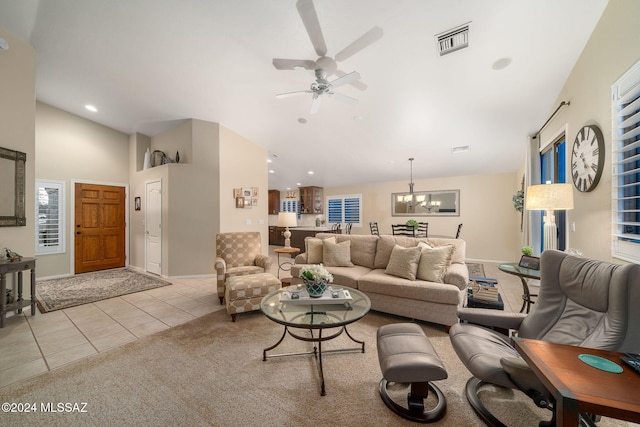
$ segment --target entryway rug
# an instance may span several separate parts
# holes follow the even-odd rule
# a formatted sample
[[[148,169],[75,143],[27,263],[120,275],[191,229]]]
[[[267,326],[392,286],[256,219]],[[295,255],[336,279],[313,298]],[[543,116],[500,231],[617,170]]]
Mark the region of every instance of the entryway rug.
[[[114,269],[80,274],[65,278],[40,281],[36,282],[36,299],[39,310],[43,313],[98,301],[119,296],[165,286],[172,284],[155,276],[124,268]]]

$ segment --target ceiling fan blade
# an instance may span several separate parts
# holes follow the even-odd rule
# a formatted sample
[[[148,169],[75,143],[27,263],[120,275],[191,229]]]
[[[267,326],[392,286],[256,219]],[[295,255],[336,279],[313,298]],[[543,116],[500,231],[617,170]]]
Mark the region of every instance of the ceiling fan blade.
[[[350,83],[353,87],[354,87],[362,91],[365,91],[368,87],[368,85],[360,81],[354,81]],[[340,70],[336,70],[335,75],[339,77],[343,77],[347,74]]]
[[[346,47],[335,55],[335,60],[339,62],[345,60],[361,50],[365,48],[381,38],[382,38],[383,34],[383,29],[376,26]]]
[[[315,49],[316,53],[319,57],[325,56],[327,52],[327,49],[316,11],[312,0],[299,0],[296,4],[299,13],[309,37]]]
[[[274,96],[277,98],[284,98],[301,95],[309,93],[313,93],[313,92],[309,90],[305,90],[303,91],[299,91],[284,93],[278,94]]]
[[[310,114],[314,114],[318,112],[321,102],[321,95],[315,94],[314,94],[312,103],[310,109]]]
[[[285,59],[281,58],[274,58],[273,63],[274,67],[279,70],[293,70],[299,67],[309,70],[314,70],[318,68],[315,61],[309,60]]]
[[[359,100],[355,98],[345,95],[339,93],[329,92],[327,95],[331,98],[336,99],[349,104],[354,104],[358,103]]]
[[[358,72],[354,71],[339,78],[330,82],[331,87],[334,88],[347,84],[348,84],[360,79],[360,75]]]

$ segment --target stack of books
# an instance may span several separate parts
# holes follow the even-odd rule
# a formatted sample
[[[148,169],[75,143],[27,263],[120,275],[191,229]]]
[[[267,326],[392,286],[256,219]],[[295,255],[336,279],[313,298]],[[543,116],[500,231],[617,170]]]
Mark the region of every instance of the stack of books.
[[[497,286],[497,281],[496,279],[480,277],[470,277],[471,283],[471,294],[473,299],[490,302],[495,302],[499,301],[499,294]]]

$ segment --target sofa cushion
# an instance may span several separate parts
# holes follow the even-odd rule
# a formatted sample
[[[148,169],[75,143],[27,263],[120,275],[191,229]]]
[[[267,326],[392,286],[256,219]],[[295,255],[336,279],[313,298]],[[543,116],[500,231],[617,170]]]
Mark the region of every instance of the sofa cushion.
[[[358,281],[358,288],[365,293],[373,293],[386,295],[390,295],[396,297],[446,304],[458,305],[460,298],[460,294],[461,290],[456,286],[444,283],[436,283],[419,280],[412,281],[386,274],[384,269],[375,269],[361,277]]]
[[[327,233],[318,233],[315,238],[325,239],[329,237],[335,237],[338,244],[347,240],[351,242],[351,262],[355,264],[373,269],[378,240],[378,236],[372,235],[351,235]]]
[[[309,237],[305,238],[305,242],[307,258],[307,263],[312,264],[318,264],[323,263],[323,241],[326,240],[336,244],[336,240],[334,236],[324,239]]]
[[[396,244],[405,248],[412,247],[416,247],[418,243],[422,241],[427,242],[427,238],[416,238],[403,236],[381,235],[379,238],[377,246],[374,264],[374,268],[379,269],[385,269],[389,261],[393,249]]]
[[[396,244],[392,250],[388,264],[384,273],[391,275],[404,278],[412,281],[416,279],[416,274],[421,252],[421,248],[417,247],[407,248],[397,245]]]
[[[444,282],[444,278],[450,263],[454,247],[453,245],[447,245],[434,248],[428,247],[422,247],[416,277],[419,279],[431,282],[442,283]]]
[[[328,267],[353,267],[354,265],[351,261],[351,242],[347,240],[340,243],[336,243],[330,242],[328,239],[323,242],[323,264]]]
[[[451,264],[465,264],[466,250],[466,241],[459,239],[437,238],[428,238],[427,241],[432,247],[438,247],[448,245],[453,245],[454,249],[451,260]]]
[[[328,271],[334,276],[333,285],[344,286],[350,287],[356,289],[358,288],[358,280],[363,276],[371,271],[371,269],[356,265],[352,267],[329,267],[325,266]],[[302,268],[310,264],[297,264],[293,266],[291,271],[292,277],[298,278]]]

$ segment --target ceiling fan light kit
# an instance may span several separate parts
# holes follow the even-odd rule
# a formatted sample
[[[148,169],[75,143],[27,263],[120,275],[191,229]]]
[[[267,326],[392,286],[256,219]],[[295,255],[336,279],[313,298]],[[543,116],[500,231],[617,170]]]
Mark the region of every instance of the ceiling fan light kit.
[[[316,81],[311,84],[309,90],[290,92],[276,95],[277,99],[306,94],[312,94],[312,101],[310,114],[316,113],[324,96],[330,97],[346,103],[353,104],[357,103],[359,99],[332,91],[337,87],[349,84],[360,90],[367,90],[367,85],[359,81],[361,76],[355,71],[348,73],[338,69],[336,62],[344,61],[381,38],[384,32],[380,27],[375,26],[356,40],[337,53],[334,58],[327,56],[328,51],[316,11],[312,0],[298,0],[296,6],[310,40],[318,57],[316,60],[305,60],[278,58],[274,58],[272,62],[275,68],[279,70],[293,70],[302,68],[315,71]],[[334,74],[339,77],[329,82],[326,77]]]

